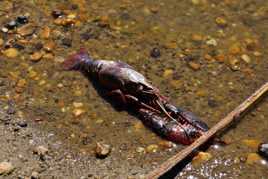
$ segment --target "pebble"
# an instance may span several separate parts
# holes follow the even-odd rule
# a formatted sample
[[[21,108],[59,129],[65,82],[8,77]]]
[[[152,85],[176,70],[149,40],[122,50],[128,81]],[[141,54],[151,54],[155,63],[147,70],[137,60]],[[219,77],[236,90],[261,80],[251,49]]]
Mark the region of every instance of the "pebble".
[[[262,53],[257,51],[256,51],[252,53],[254,54],[254,56],[258,57],[262,56]]]
[[[39,177],[39,173],[35,171],[33,171],[31,175],[31,179],[38,179]]]
[[[51,29],[47,26],[45,26],[42,30],[40,34],[41,38],[48,39],[49,38],[51,33]]]
[[[192,34],[192,40],[196,42],[201,42],[203,40],[203,36],[199,34]]]
[[[247,50],[253,51],[254,49],[255,51],[258,45],[257,41],[252,39],[248,39],[250,38],[246,39],[245,38],[245,42]]]
[[[172,77],[173,73],[173,70],[171,69],[166,69],[163,74],[164,79],[165,78],[169,78]]]
[[[36,26],[32,24],[28,24],[26,25],[21,27],[17,29],[17,33],[22,36],[27,36],[31,35],[35,32],[36,28]]]
[[[12,164],[13,163],[7,162],[1,162],[0,165],[0,175],[7,175],[11,173],[15,168]]]
[[[199,97],[204,97],[208,95],[208,94],[207,90],[202,89],[198,89],[200,90],[196,91],[196,95]]]
[[[37,78],[37,72],[33,70],[29,70],[28,74],[29,78],[34,79],[35,79],[36,76]]]
[[[24,50],[26,48],[24,46],[18,43],[14,43],[16,44],[13,44],[13,48],[15,48],[19,50]]]
[[[15,48],[10,48],[5,50],[4,49],[3,53],[6,57],[11,58],[16,58],[19,54],[18,50]]]
[[[35,154],[36,154],[42,157],[42,156],[46,156],[44,155],[48,154],[49,151],[48,148],[47,148],[44,146],[40,145],[40,146],[35,147],[33,151],[34,153]]]
[[[192,4],[195,5],[199,5],[200,4],[200,0],[191,0]]]
[[[79,102],[73,102],[73,106],[76,108],[78,108],[83,107],[83,103]]]
[[[27,24],[29,22],[28,18],[29,17],[25,15],[21,15],[16,18],[16,22],[20,24]]]
[[[196,166],[196,165],[200,165],[200,164],[209,160],[213,157],[212,156],[210,153],[204,152],[199,152],[194,158],[193,157],[192,164]]]
[[[111,147],[110,145],[97,142],[96,145],[95,153],[97,158],[101,158],[101,159],[105,158],[109,155],[111,151]]]
[[[217,101],[211,98],[209,98],[208,101],[208,106],[212,108],[218,107],[218,105]]]
[[[73,111],[73,115],[76,117],[78,117],[85,113],[85,110],[81,109],[74,109]]]
[[[145,149],[142,147],[137,147],[136,152],[140,153],[144,153]]]
[[[241,55],[241,59],[245,62],[249,64],[251,62],[251,58],[246,54],[242,54],[244,55]]]
[[[262,143],[264,144],[260,144],[258,148],[258,153],[263,157],[268,160],[268,144],[266,144]]]
[[[232,45],[229,49],[229,53],[233,55],[237,55],[237,54],[241,53],[241,48],[239,43],[236,43]]]
[[[146,150],[147,152],[152,153],[153,151],[153,153],[157,152],[158,148],[158,145],[154,144],[152,144],[148,146],[147,145]]]
[[[154,58],[159,58],[161,55],[160,50],[157,48],[153,48],[150,53],[150,56]]]
[[[16,86],[20,88],[24,88],[25,87],[27,83],[25,79],[20,79],[17,83],[17,85]]]
[[[261,162],[262,159],[259,154],[255,153],[249,153],[246,160],[246,164],[253,164]]]
[[[18,25],[16,21],[12,20],[13,21],[8,22],[5,27],[9,29],[10,30],[15,29],[13,28],[17,27],[17,25]]]
[[[182,82],[179,80],[170,80],[169,82],[171,86],[175,88],[179,88],[181,86]]]
[[[159,144],[160,147],[164,149],[168,149],[173,147],[173,143],[169,141],[160,141]]]
[[[45,51],[50,52],[55,48],[55,43],[52,41],[48,41],[50,42],[45,43],[43,47]]]
[[[4,27],[2,27],[1,30],[2,32],[7,33],[9,31],[8,28]]]
[[[226,27],[227,25],[227,21],[222,17],[217,17],[215,21],[218,26],[222,27]]]
[[[28,126],[27,122],[25,121],[21,121],[17,122],[17,125],[22,128],[24,128]]]
[[[221,54],[219,54],[215,56],[215,58],[217,61],[222,63],[223,62],[224,62],[226,57],[224,56],[226,55]]]
[[[53,10],[51,14],[54,18],[59,18],[63,16],[64,16],[64,12],[59,10]]]
[[[247,146],[257,150],[261,142],[260,140],[252,139],[246,139],[242,140],[242,143]]]
[[[196,71],[200,69],[201,65],[198,63],[190,61],[188,64],[190,68]]]
[[[109,24],[109,16],[105,15],[104,15],[100,17],[99,20],[98,25],[101,27],[107,27]]]
[[[236,58],[230,58],[229,60],[230,66],[233,71],[236,71],[240,69],[239,65],[238,67],[239,60]]]
[[[30,60],[34,62],[38,62],[40,59],[41,61],[41,59],[43,55],[43,53],[39,52],[35,52],[31,55],[30,56]]]
[[[68,38],[64,38],[63,40],[62,38],[62,45],[66,47],[71,47],[72,45],[72,40]]]
[[[212,38],[206,41],[206,43],[207,45],[212,46],[217,46],[218,44],[216,40],[217,39]]]

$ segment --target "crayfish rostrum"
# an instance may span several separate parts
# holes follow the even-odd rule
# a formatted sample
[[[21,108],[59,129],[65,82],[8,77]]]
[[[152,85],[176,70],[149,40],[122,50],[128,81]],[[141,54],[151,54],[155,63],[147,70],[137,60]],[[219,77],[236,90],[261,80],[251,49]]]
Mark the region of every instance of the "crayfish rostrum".
[[[203,134],[208,129],[207,125],[192,113],[174,106],[169,102],[168,98],[160,94],[159,90],[146,80],[146,78],[140,73],[134,70],[133,67],[121,61],[97,60],[93,60],[88,54],[85,49],[81,49],[79,52],[70,56],[65,60],[63,65],[65,70],[76,70],[88,75],[92,79],[96,81],[103,88],[107,91],[107,95],[116,96],[120,101],[122,103],[126,105],[131,105],[134,110],[140,115],[144,124],[151,128],[160,135],[165,138],[174,142],[187,145],[192,143],[197,138]]]

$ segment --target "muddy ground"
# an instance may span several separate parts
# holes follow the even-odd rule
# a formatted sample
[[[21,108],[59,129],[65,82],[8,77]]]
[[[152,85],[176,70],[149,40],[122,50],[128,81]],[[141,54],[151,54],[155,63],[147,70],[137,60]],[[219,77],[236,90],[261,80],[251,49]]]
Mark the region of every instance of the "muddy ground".
[[[225,1],[220,2],[213,0],[146,0],[128,1],[99,0],[93,1],[82,0],[28,1],[16,0],[12,1],[4,0],[0,2],[0,158],[0,164],[11,164],[0,177],[3,178],[142,178],[144,175],[183,148],[182,145],[171,143],[161,138],[143,125],[138,116],[125,109],[114,108],[107,100],[101,97],[90,81],[78,72],[67,72],[62,69],[62,62],[70,54],[84,47],[94,59],[121,60],[131,65],[149,79],[162,93],[170,98],[172,103],[195,113],[211,127],[264,83],[268,81],[268,44],[268,27],[267,23],[268,5],[266,0]],[[182,169],[172,174],[173,177],[182,178],[267,178],[267,162],[256,153],[259,143],[268,142],[268,109],[267,97],[257,107],[220,137],[229,145],[220,148],[210,147],[204,154],[205,158],[197,158]],[[98,159],[95,154],[97,141],[110,146],[111,151],[105,159]]]

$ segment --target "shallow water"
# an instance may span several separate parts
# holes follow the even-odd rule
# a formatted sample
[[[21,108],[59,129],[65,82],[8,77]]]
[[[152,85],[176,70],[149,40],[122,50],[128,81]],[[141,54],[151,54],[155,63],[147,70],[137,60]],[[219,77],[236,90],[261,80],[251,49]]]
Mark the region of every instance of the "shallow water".
[[[173,103],[195,113],[212,126],[234,108],[262,84],[268,81],[267,45],[268,35],[268,3],[264,0],[226,1],[220,2],[213,0],[158,0],[132,1],[126,0],[114,1],[110,0],[102,1],[73,0],[63,1],[4,1],[0,1],[0,22],[2,26],[19,15],[29,13],[30,23],[37,25],[34,34],[26,37],[22,37],[1,32],[0,37],[4,42],[0,47],[2,51],[0,62],[1,69],[0,78],[6,86],[1,89],[1,101],[14,101],[22,116],[31,121],[40,121],[36,127],[41,130],[54,133],[71,151],[84,154],[91,157],[93,162],[101,172],[91,171],[97,176],[113,176],[117,175],[123,178],[127,176],[137,177],[147,172],[161,163],[180,150],[183,146],[176,146],[169,149],[161,147],[163,140],[142,125],[138,118],[124,111],[117,111],[105,100],[98,93],[87,79],[78,72],[67,72],[62,70],[61,63],[66,56],[82,47],[86,48],[93,58],[99,59],[116,60],[120,59],[130,64],[147,77],[165,95],[169,96]],[[264,178],[268,177],[267,166],[258,163],[251,165],[245,162],[248,154],[257,151],[240,142],[245,139],[252,139],[267,142],[268,115],[266,99],[236,125],[225,133],[222,138],[232,143],[220,150],[210,149],[206,152],[212,153],[212,159],[197,166],[188,165],[179,173],[177,177],[188,178]],[[93,160],[96,141],[102,141],[113,146],[112,153],[106,161]],[[67,14],[62,18],[75,16],[72,20],[75,25],[65,25],[58,22],[52,17],[51,12],[57,9]],[[7,58],[4,52],[10,39],[17,39],[10,44],[17,49],[20,44],[25,49],[19,49],[19,55],[13,58]],[[84,103],[80,108],[84,112],[76,118],[73,113],[76,103]],[[36,51],[42,53],[43,57],[34,62],[30,55]],[[161,55],[157,58],[151,57],[150,53],[153,48],[159,48]],[[145,148],[155,143],[158,147],[155,152],[148,152]],[[54,43],[52,50],[45,50],[46,43]],[[49,36],[45,37],[43,32],[46,28],[51,30]],[[27,82],[21,86],[17,82],[24,78]],[[136,152],[139,147],[143,147],[146,152]]]

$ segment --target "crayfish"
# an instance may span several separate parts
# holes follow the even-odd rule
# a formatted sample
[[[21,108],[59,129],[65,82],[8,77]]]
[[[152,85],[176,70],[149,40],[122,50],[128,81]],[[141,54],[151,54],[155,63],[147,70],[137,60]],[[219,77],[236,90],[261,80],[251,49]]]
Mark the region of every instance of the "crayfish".
[[[90,79],[94,79],[103,88],[107,91],[107,95],[116,96],[120,102],[126,105],[131,105],[134,110],[140,115],[144,124],[151,128],[157,133],[163,137],[171,141],[187,145],[190,144],[208,130],[207,125],[192,113],[188,111],[178,108],[170,103],[167,97],[161,95],[159,90],[146,80],[146,79],[142,74],[138,72],[131,66],[121,61],[97,60],[93,60],[88,54],[85,49],[81,49],[79,52],[70,56],[65,60],[63,65],[65,70],[76,70],[88,75]]]

